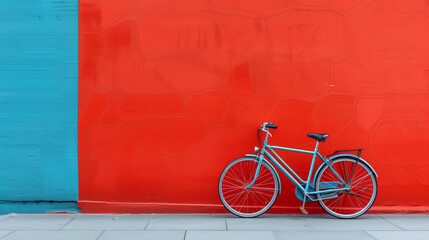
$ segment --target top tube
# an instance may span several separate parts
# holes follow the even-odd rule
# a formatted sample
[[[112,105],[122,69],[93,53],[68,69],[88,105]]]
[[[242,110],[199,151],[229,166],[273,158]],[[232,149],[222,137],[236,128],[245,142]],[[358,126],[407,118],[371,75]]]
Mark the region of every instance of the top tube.
[[[267,146],[264,146],[269,148],[282,150],[289,151],[302,153],[313,154],[315,153],[315,151],[311,151],[299,149],[289,148],[277,146],[265,145]]]
[[[269,128],[273,128],[275,129],[278,127],[272,123],[270,123],[264,122],[260,128],[258,130],[258,141],[262,140],[260,138],[259,130],[266,133],[265,139],[263,142],[259,142],[262,147],[267,147],[269,148],[282,150],[296,152],[310,154],[314,154],[318,152],[318,146],[319,141],[317,141],[315,150],[314,151],[310,151],[301,149],[287,148],[285,147],[268,145],[268,137],[273,135],[269,132]]]

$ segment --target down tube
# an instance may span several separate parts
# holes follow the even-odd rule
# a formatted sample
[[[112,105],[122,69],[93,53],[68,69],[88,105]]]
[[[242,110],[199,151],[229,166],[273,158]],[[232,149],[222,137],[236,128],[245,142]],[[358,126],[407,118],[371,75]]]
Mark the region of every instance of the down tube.
[[[269,148],[270,152],[275,156],[276,160],[278,159],[282,164],[283,162],[283,164],[291,174],[292,175],[301,182],[303,183],[306,182],[302,180],[285,162],[285,161],[282,160],[280,156],[278,156],[278,155],[270,146]]]
[[[277,160],[270,155],[266,150],[264,154],[275,164],[273,165],[277,166],[292,182],[304,192],[305,192],[305,190],[293,177],[290,173],[285,170],[283,166],[280,165]]]

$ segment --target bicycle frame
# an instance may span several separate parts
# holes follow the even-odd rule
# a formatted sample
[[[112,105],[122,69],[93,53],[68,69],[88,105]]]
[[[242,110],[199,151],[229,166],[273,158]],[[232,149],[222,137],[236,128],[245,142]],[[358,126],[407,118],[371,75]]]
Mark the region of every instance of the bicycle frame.
[[[269,132],[267,131],[265,141],[263,142],[263,146],[260,152],[258,166],[256,171],[255,176],[251,184],[246,188],[250,189],[255,182],[259,174],[260,168],[265,155],[270,161],[287,177],[306,195],[315,194],[320,194],[331,193],[346,190],[350,190],[350,187],[332,167],[330,163],[320,154],[318,149],[319,141],[317,141],[316,146],[314,151],[303,150],[299,149],[288,148],[277,146],[272,146],[267,144]],[[309,192],[308,190],[310,186],[314,166],[317,155],[332,171],[341,181],[346,186],[342,188],[330,189],[326,190]],[[307,181],[302,180],[293,170],[293,169],[286,164],[286,162],[272,149],[309,154],[313,155],[313,156],[308,176]],[[305,187],[302,186],[304,183]]]

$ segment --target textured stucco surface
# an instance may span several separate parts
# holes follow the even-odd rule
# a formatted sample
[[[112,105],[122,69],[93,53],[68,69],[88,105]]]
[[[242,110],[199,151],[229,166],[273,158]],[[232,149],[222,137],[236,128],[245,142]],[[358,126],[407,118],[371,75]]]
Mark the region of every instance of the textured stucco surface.
[[[429,136],[429,1],[390,0],[236,1],[179,1],[169,0],[147,1],[134,0],[120,1],[80,0],[79,33],[79,125],[80,207],[87,212],[215,212],[224,211],[217,197],[217,179],[224,166],[235,158],[251,152],[256,144],[256,129],[263,121],[272,121],[279,125],[271,140],[271,144],[312,149],[314,142],[305,136],[307,132],[328,132],[331,136],[321,146],[321,152],[327,154],[336,149],[362,147],[366,149],[362,155],[379,173],[379,193],[374,209],[386,211],[427,209],[429,180],[428,170]],[[274,207],[282,212],[297,211],[299,203],[294,196],[294,186],[282,178],[284,189]],[[306,156],[285,154],[286,161],[304,177],[311,160]]]

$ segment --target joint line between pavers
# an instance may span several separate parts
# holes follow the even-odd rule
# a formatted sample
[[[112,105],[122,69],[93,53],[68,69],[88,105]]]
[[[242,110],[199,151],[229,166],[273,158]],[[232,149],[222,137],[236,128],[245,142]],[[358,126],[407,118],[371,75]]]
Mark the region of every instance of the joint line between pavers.
[[[368,231],[363,231],[365,234],[369,236],[373,239],[377,240],[377,238],[376,238],[367,232]]]
[[[278,240],[279,239],[275,233],[275,231],[270,231],[273,236],[275,240]]]
[[[153,214],[151,214],[145,227],[144,230],[147,230],[147,228],[153,216]]]
[[[399,229],[404,231],[405,230],[407,229],[404,229],[390,221],[386,219],[385,219],[379,215],[376,216],[387,222],[399,228]]]
[[[71,220],[70,218],[70,221],[69,221],[63,226],[56,231],[59,231],[61,230],[66,226],[78,216],[74,216]]]
[[[103,235],[106,230],[102,230],[102,231],[98,237],[97,236],[96,240],[101,239],[99,238]]]
[[[13,214],[11,213],[3,215],[0,216],[0,220],[6,219],[7,218],[11,216]]]
[[[2,239],[11,234],[16,231],[13,231],[15,230],[11,231],[7,234],[0,238],[1,239]]]

